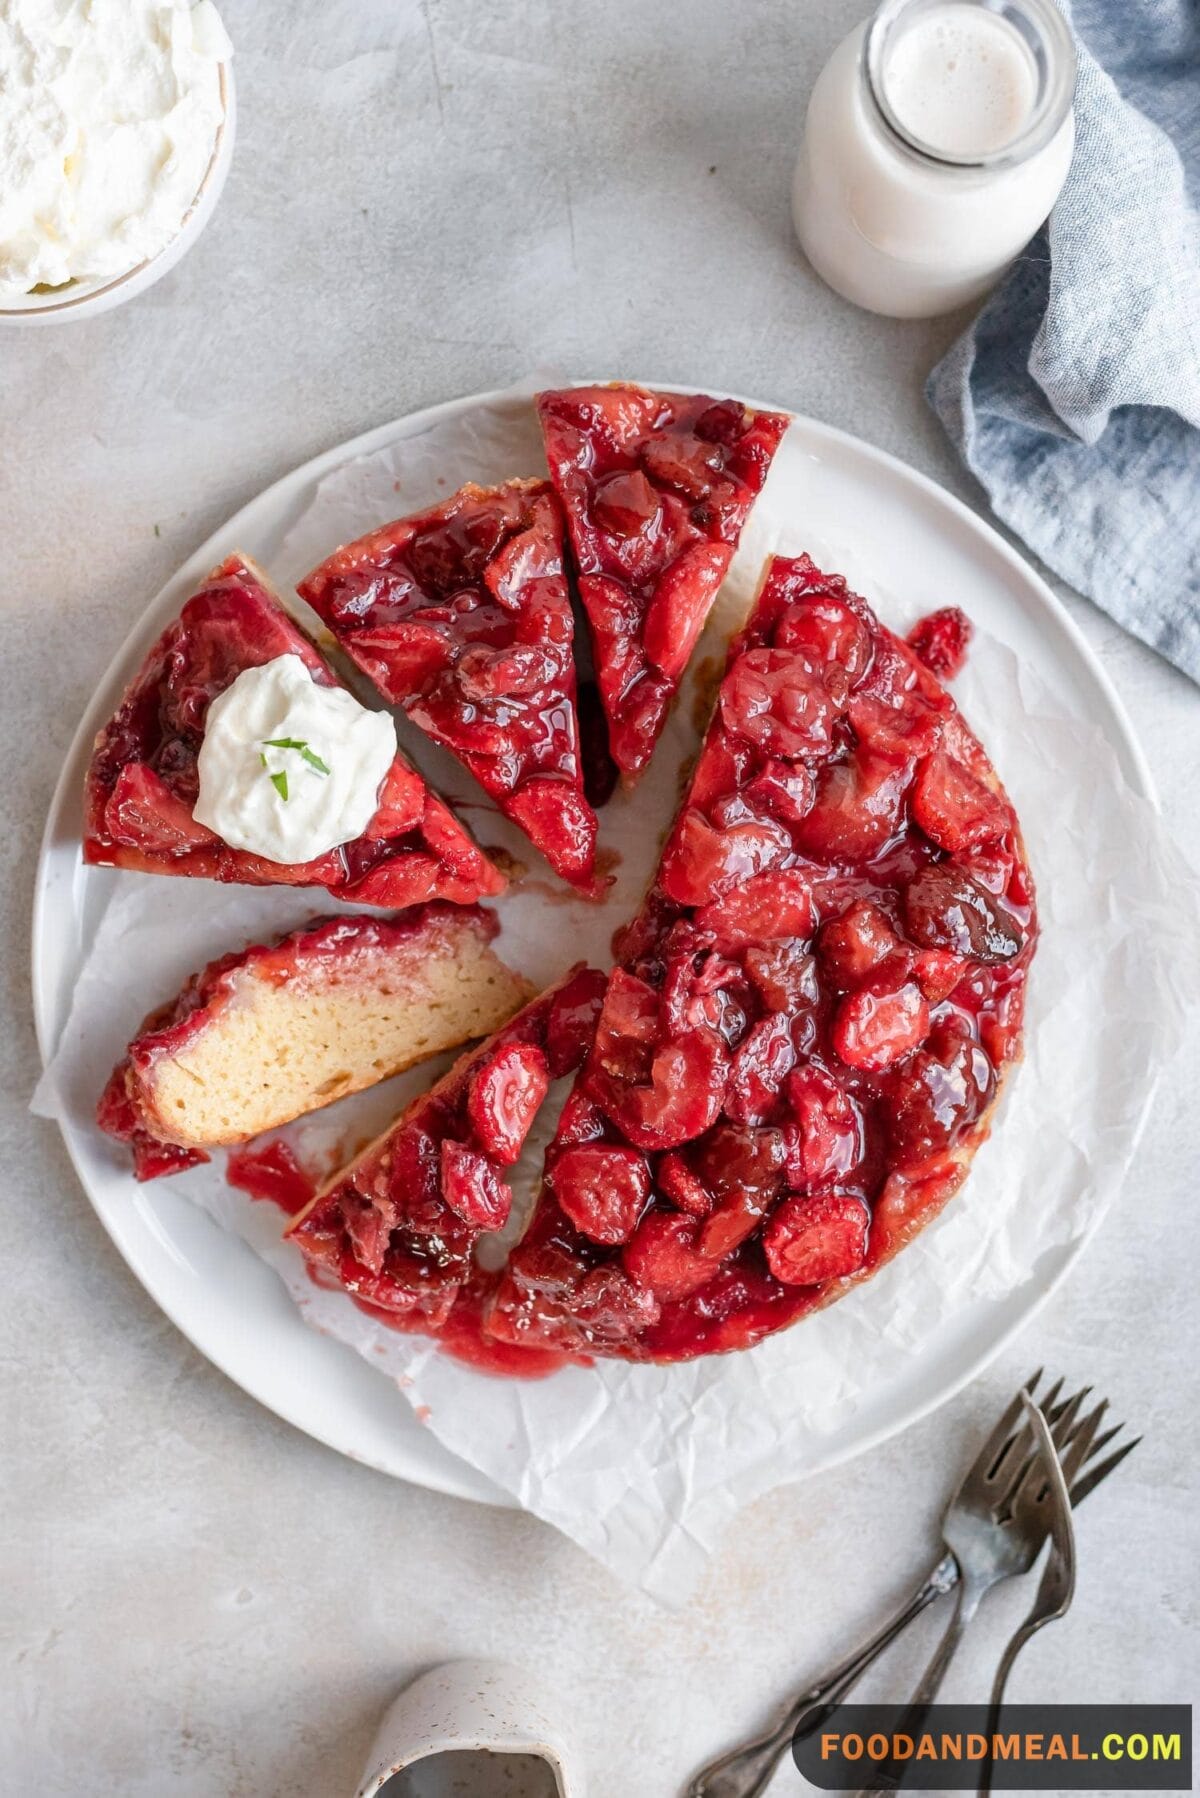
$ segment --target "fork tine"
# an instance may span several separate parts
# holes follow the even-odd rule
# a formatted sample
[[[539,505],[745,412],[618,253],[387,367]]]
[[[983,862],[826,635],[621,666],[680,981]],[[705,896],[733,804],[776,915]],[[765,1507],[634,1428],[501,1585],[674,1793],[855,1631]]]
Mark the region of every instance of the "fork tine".
[[[1121,1431],[1125,1427],[1123,1423],[1118,1423],[1096,1437],[1091,1445],[1090,1456],[1092,1459],[1101,1452]]]
[[[1090,1386],[1081,1389],[1061,1407],[1051,1430],[1052,1439],[1060,1453],[1071,1439],[1080,1409],[1091,1392]]]
[[[1084,1387],[1056,1409],[1055,1420],[1050,1432],[1057,1453],[1063,1465],[1064,1475],[1068,1483],[1083,1461],[1095,1427],[1107,1406],[1107,1400],[1098,1412],[1080,1420],[1079,1410],[1093,1388]],[[1011,1473],[1010,1482],[1000,1505],[1011,1511],[1042,1464],[1035,1441],[1020,1463]],[[1089,1422],[1092,1427],[1087,1433],[1083,1449],[1071,1467],[1066,1466],[1066,1451],[1084,1432]],[[1057,1392],[1063,1383],[1060,1379],[1053,1390]]]
[[[1092,1453],[1092,1445],[1100,1425],[1109,1408],[1109,1401],[1103,1400],[1080,1424],[1062,1457],[1063,1473],[1069,1486]]]
[[[980,1450],[968,1474],[968,1478],[978,1469],[983,1469],[985,1478],[992,1478],[1012,1446],[1012,1439],[1022,1415],[1021,1401],[1019,1393],[1006,1409]]]
[[[1044,1400],[1040,1402],[1040,1406],[1049,1423],[1053,1424],[1063,1408],[1058,1402],[1063,1384],[1063,1379],[1061,1375],[1054,1383]],[[1031,1398],[1035,1395],[1031,1392]]]
[[[1073,1509],[1110,1475],[1143,1439],[1138,1436],[1119,1448],[1104,1461],[1089,1468],[1070,1488]]]
[[[1018,1449],[1019,1457],[1015,1465],[1010,1466],[1005,1475],[1006,1483],[1003,1491],[993,1505],[994,1515],[1001,1516],[1011,1513],[1032,1473],[1041,1466],[1041,1457],[1038,1439],[1031,1428],[1027,1427],[1015,1440],[1014,1446]]]

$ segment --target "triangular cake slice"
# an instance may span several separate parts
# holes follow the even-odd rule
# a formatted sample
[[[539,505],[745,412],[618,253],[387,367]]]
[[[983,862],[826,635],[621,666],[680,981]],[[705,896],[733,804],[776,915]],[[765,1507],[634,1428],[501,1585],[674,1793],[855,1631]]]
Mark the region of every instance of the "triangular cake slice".
[[[629,385],[618,384],[541,393],[537,401],[551,477],[564,507],[577,566],[579,594],[590,628],[597,681],[608,725],[610,754],[628,783],[638,778],[653,751],[682,677],[789,420],[782,414],[753,411],[735,400],[651,392]]]
[[[320,1283],[340,1286],[365,1308],[384,1314],[394,1328],[427,1332],[439,1330],[474,1271],[473,1250],[480,1237],[505,1225],[514,1199],[507,1178],[552,1081],[577,1069],[590,1042],[604,982],[600,974],[580,966],[529,1004],[484,1043],[461,1058],[437,1084],[416,1099],[395,1122],[326,1183],[287,1227]]]
[[[377,810],[362,835],[309,861],[287,864],[231,846],[192,816],[199,792],[198,758],[210,705],[242,673],[285,656],[298,657],[317,686],[340,687],[328,665],[275,597],[261,571],[237,553],[216,569],[150,651],[115,714],[98,734],[86,779],[83,855],[86,863],[163,874],[203,877],[231,883],[322,887],[339,898],[394,909],[439,898],[466,904],[504,889],[505,880],[412,767],[397,755],[379,790]]]
[[[517,823],[560,875],[591,897],[601,890],[595,875],[596,817],[583,792],[573,650],[573,616],[563,563],[564,525],[553,492],[544,481],[513,481],[489,490],[469,484],[436,508],[391,523],[338,550],[301,582],[298,590],[385,697],[461,761],[503,812]]]
[[[775,559],[745,631],[733,642],[707,738],[645,904],[620,939],[594,1043],[547,1154],[545,1186],[531,1227],[511,1258],[485,1327],[501,1342],[643,1360],[674,1360],[749,1346],[863,1281],[933,1218],[960,1183],[984,1135],[1004,1073],[1018,1056],[1027,972],[1036,940],[1034,893],[1014,812],[982,750],[939,681],[843,582],[802,559]]]
[[[529,984],[505,965],[490,947],[500,928],[493,911],[433,901],[391,917],[352,914],[316,920],[280,938],[223,956],[191,978],[174,1000],[155,1010],[144,1022],[107,1084],[96,1113],[101,1129],[130,1145],[138,1180],[148,1180],[207,1160],[209,1147],[240,1144],[497,1028],[532,996]]]

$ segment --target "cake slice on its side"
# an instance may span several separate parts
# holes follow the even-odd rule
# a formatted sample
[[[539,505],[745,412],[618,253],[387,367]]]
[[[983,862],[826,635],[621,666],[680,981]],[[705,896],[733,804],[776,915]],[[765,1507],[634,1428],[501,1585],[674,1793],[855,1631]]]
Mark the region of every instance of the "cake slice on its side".
[[[98,1122],[108,1133],[131,1144],[139,1181],[207,1160],[205,1148],[240,1143],[495,1029],[529,998],[529,984],[503,964],[490,946],[499,928],[491,912],[435,902],[391,919],[349,916],[316,921],[269,945],[257,945],[213,962],[191,979],[174,1001],[150,1015],[112,1075],[98,1106]]]
[[[1015,814],[985,754],[939,681],[842,581],[802,558],[774,560],[745,629],[732,643],[713,719],[646,902],[620,938],[593,1045],[546,1155],[546,1184],[530,1227],[502,1274],[484,1329],[506,1344],[667,1362],[749,1347],[865,1280],[928,1224],[958,1187],[984,1137],[1005,1073],[1019,1056],[1025,987],[1037,936],[1034,891]]]
[[[504,1173],[517,1159],[550,1083],[578,1068],[590,1043],[604,985],[604,977],[582,965],[530,1003],[489,1040],[459,1060],[440,1082],[414,1101],[399,1119],[326,1184],[287,1228],[321,1283],[341,1286],[361,1305],[383,1313],[395,1328],[431,1332],[441,1327],[473,1270],[473,1248],[480,1236],[505,1225],[513,1199]]]
[[[381,692],[434,740],[449,749],[565,879],[593,898],[604,889],[595,876],[596,817],[583,792],[573,650],[573,618],[563,563],[564,526],[553,492],[545,481],[513,481],[490,490],[469,485],[432,510],[389,524],[338,550],[301,582],[298,590]]]
[[[438,898],[467,903],[503,890],[506,881],[412,767],[397,756],[379,792],[378,810],[361,836],[310,861],[286,865],[229,845],[192,816],[199,792],[198,758],[210,704],[244,672],[287,656],[299,657],[317,687],[340,687],[328,665],[275,597],[262,573],[241,555],[233,555],[213,572],[150,651],[116,712],[97,736],[85,783],[83,859],[88,864],[257,885],[317,886],[354,903],[400,908]]]
[[[608,726],[610,754],[627,782],[635,781],[650,758],[706,618],[733,558],[745,522],[789,421],[785,414],[752,411],[735,400],[650,392],[627,384],[541,393],[537,402],[552,481],[564,506],[577,566],[580,598],[589,623],[597,680]]]

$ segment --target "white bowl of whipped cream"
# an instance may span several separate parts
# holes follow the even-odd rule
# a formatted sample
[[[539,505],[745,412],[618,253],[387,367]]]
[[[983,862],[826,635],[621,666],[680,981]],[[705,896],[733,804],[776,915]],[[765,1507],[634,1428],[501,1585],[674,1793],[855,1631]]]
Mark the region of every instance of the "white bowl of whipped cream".
[[[59,0],[0,0],[0,325],[42,325],[94,316],[131,298],[165,275],[194,243],[215,209],[232,157],[236,116],[230,42],[212,0],[96,0],[64,7]]]

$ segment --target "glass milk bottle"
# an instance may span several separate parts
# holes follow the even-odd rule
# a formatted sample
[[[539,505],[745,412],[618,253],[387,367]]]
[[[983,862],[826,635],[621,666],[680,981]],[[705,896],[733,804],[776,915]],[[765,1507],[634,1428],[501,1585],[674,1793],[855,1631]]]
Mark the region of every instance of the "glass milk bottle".
[[[1074,144],[1075,51],[1069,29],[1051,0],[884,0],[876,14],[842,41],[813,87],[793,190],[793,216],[799,240],[814,268],[837,292],[866,309],[897,317],[933,316],[982,297],[1046,219],[1066,176]]]

